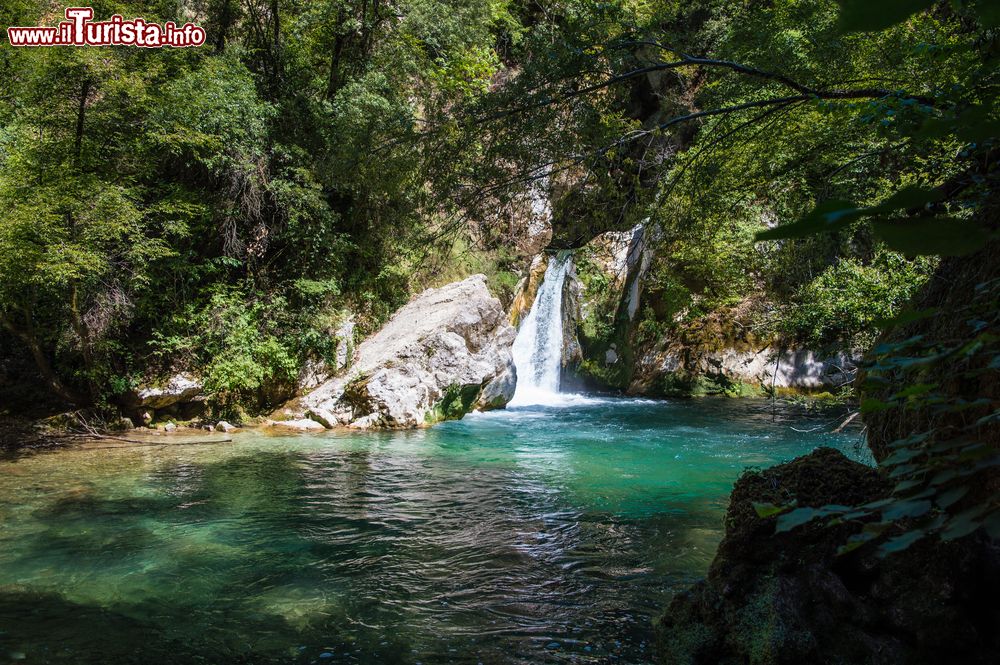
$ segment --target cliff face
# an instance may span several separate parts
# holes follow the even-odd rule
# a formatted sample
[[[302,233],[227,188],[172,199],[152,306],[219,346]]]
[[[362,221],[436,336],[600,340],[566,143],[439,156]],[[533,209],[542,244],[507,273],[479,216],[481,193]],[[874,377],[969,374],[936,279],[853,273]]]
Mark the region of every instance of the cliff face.
[[[703,317],[694,323],[669,327],[653,325],[643,311],[658,307],[656,290],[647,287],[656,233],[639,225],[628,231],[607,231],[573,252],[574,267],[564,285],[564,387],[575,390],[605,390],[655,397],[681,397],[711,395],[762,396],[772,391],[803,392],[834,392],[854,380],[862,352],[848,348],[812,349],[783,344],[779,339],[758,339],[752,335],[753,299]],[[516,326],[530,308],[549,259],[544,253],[534,257],[518,289],[510,318]]]

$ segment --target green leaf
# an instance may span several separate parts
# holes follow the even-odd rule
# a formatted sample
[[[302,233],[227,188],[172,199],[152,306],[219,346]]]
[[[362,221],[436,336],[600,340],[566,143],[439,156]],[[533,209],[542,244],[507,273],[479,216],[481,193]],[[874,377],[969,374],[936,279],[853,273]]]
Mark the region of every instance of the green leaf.
[[[917,383],[909,386],[903,390],[895,394],[893,398],[904,398],[924,395],[938,387],[938,384]]]
[[[781,515],[778,519],[776,529],[776,533],[786,532],[811,521],[824,513],[813,508],[804,507],[795,509],[789,513]]]
[[[929,309],[917,310],[910,309],[901,312],[895,316],[887,319],[876,319],[873,324],[882,329],[890,329],[897,326],[907,324],[928,318],[938,313],[938,308],[927,308]]]
[[[884,520],[889,521],[894,521],[905,518],[912,518],[922,516],[931,510],[932,506],[931,502],[927,500],[922,500],[918,501],[899,501],[889,506],[882,512]]]
[[[907,210],[920,208],[930,203],[938,201],[942,198],[941,192],[935,188],[928,188],[916,186],[907,186],[897,191],[879,204],[866,209],[866,212],[875,213],[884,213],[899,210]]]
[[[832,232],[843,228],[856,219],[863,213],[853,202],[841,200],[830,200],[817,205],[814,210],[795,222],[759,232],[755,235],[757,241],[780,239],[797,238],[823,232]]]
[[[905,550],[913,544],[921,539],[927,534],[922,530],[908,531],[899,536],[890,539],[879,546],[879,555],[884,556],[888,554]]]
[[[878,537],[878,533],[870,531],[862,531],[862,532],[849,536],[847,543],[839,547],[837,553],[839,555],[843,555],[855,550],[866,543]]]
[[[971,533],[981,526],[982,522],[979,518],[985,510],[987,506],[979,505],[960,513],[949,520],[946,528],[941,534],[941,538],[946,541],[963,537]]]
[[[878,355],[882,355],[896,352],[914,345],[922,341],[923,337],[922,335],[916,335],[899,342],[885,343],[878,345],[872,352]]]
[[[872,398],[867,398],[862,401],[860,409],[863,414],[881,412],[893,408],[894,405]]]
[[[926,255],[959,256],[974,252],[982,248],[989,238],[989,234],[978,225],[949,218],[930,217],[908,220],[898,220],[874,222],[874,233],[893,250],[910,255]]]
[[[938,472],[932,477],[931,482],[932,485],[938,485],[946,483],[954,479],[958,476],[958,472],[952,469],[946,469],[946,470]]]
[[[997,410],[987,415],[983,416],[979,419],[976,422],[973,426],[976,427],[981,427],[994,422],[1000,422],[1000,410]],[[995,367],[993,367],[993,363],[991,363],[991,369],[998,369]]]
[[[974,105],[965,109],[957,115],[948,115],[928,119],[916,134],[916,138],[923,139],[938,139],[953,135],[966,143],[978,143],[994,137],[1000,136],[1000,118],[996,117],[996,109],[991,105]]]
[[[984,520],[983,525],[990,538],[996,541],[1000,541],[1000,509],[992,513]]]
[[[903,493],[923,485],[925,482],[921,479],[910,479],[897,483],[893,491],[898,495],[902,495]]]
[[[779,506],[769,503],[763,503],[753,502],[753,506],[759,518],[768,518],[784,512],[788,510],[788,506]]]
[[[957,486],[940,494],[936,500],[936,503],[942,508],[946,508],[952,505],[962,498],[968,491],[968,486]]]
[[[882,461],[882,465],[887,466],[893,466],[905,462],[907,462],[923,453],[924,451],[918,448],[901,448]]]
[[[839,26],[842,32],[871,31],[882,30],[905,20],[918,11],[925,9],[933,4],[933,0],[839,0],[841,7]]]

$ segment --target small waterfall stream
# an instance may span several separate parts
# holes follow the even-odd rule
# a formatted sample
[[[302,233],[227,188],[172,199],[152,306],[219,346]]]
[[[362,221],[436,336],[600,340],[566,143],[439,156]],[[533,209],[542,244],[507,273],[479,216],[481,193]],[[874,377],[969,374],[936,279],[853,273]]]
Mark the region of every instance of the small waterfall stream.
[[[517,373],[517,383],[515,393],[508,406],[516,406],[553,404],[558,402],[563,346],[562,294],[566,276],[572,264],[572,254],[553,256],[549,261],[543,280],[528,314],[521,325],[512,348],[512,354]]]

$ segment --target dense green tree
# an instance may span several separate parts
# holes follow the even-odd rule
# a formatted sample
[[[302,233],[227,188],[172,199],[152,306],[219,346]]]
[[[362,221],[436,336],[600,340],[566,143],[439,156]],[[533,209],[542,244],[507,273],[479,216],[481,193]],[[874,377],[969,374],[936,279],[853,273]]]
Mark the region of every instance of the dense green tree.
[[[428,138],[419,127],[448,120],[451,106],[484,92],[499,63],[493,47],[493,25],[508,20],[504,3],[337,1],[319,3],[272,1],[96,4],[96,19],[116,13],[157,21],[195,18],[208,26],[210,47],[182,50],[70,48],[0,49],[0,65],[6,72],[0,104],[0,197],[2,202],[0,316],[7,332],[30,352],[47,383],[64,399],[80,405],[116,399],[138,376],[187,364],[205,366],[216,353],[236,353],[234,361],[213,374],[221,392],[245,396],[277,370],[284,376],[306,355],[328,352],[322,331],[345,303],[352,303],[368,330],[407,298],[412,267],[437,217],[451,207],[448,175],[475,152],[460,136]],[[254,331],[267,344],[211,343],[202,326],[212,317],[239,323],[239,330]],[[45,3],[27,1],[4,6],[5,25],[32,25],[52,20]]]

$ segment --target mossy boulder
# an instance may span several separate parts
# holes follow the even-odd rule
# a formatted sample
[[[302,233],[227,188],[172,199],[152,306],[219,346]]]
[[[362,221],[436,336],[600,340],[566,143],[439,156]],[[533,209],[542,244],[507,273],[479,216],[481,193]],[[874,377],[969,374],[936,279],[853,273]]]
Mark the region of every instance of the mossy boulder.
[[[425,418],[426,424],[433,424],[447,420],[460,419],[473,408],[480,394],[480,387],[473,385],[452,385],[446,389],[442,398],[427,411]]]
[[[759,517],[754,502],[817,507],[832,504],[859,504],[886,496],[891,485],[874,469],[850,460],[834,449],[821,448],[811,454],[764,471],[747,472],[734,487],[725,523],[726,533],[705,580],[675,597],[657,628],[660,662],[714,665],[871,664],[993,663],[1000,647],[1000,610],[995,600],[1000,592],[1000,554],[995,546],[977,536],[945,544],[924,542],[884,559],[865,549],[838,556],[838,548],[862,526],[854,522],[831,526],[816,522],[782,533],[775,533],[775,517]]]

